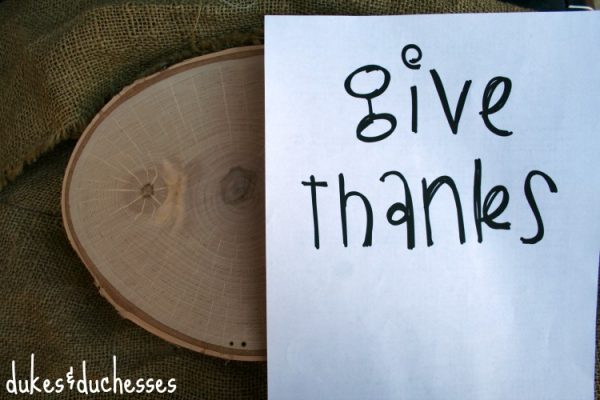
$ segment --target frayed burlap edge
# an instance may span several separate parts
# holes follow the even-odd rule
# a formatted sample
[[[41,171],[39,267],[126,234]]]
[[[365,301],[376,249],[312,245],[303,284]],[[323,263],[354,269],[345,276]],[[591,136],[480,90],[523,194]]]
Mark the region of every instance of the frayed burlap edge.
[[[264,31],[262,27],[249,32],[233,32],[225,36],[217,38],[199,38],[194,34],[191,39],[190,48],[182,49],[159,59],[152,63],[152,66],[140,72],[132,81],[145,77],[176,63],[188,58],[239,46],[263,44],[264,40]],[[91,115],[82,116],[77,122],[58,131],[53,133],[47,141],[30,149],[22,159],[15,163],[5,165],[0,168],[0,191],[10,182],[15,180],[22,172],[25,167],[33,163],[42,155],[50,151],[58,144],[65,140],[78,138],[89,123],[94,117],[95,113]],[[128,84],[124,84],[96,105],[96,112],[124,87]]]

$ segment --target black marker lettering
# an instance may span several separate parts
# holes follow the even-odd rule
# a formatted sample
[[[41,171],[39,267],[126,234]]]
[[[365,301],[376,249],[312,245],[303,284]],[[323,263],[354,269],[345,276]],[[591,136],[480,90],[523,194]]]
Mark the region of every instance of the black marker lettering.
[[[452,115],[445,90],[442,82],[436,70],[432,69],[430,72],[432,77],[441,103],[447,120],[453,134],[457,134],[460,120],[470,86],[472,81],[470,80],[465,81],[461,92],[459,98],[454,115]]]
[[[499,217],[506,208],[509,202],[509,193],[506,187],[501,185],[495,186],[488,192],[485,198],[482,212],[481,199],[481,184],[482,168],[480,159],[475,159],[474,187],[474,216],[477,232],[478,242],[481,243],[483,239],[482,228],[482,221],[493,229],[510,230],[510,222],[497,222],[493,220]],[[494,211],[489,211],[498,193],[501,195],[500,203]]]
[[[362,200],[365,207],[367,221],[366,226],[365,238],[363,243],[363,247],[367,247],[371,246],[372,242],[373,218],[373,212],[369,201],[364,195],[356,191],[352,191],[347,193],[345,192],[344,175],[339,173],[339,186],[340,204],[343,239],[343,243],[346,248],[348,244],[347,235],[347,215],[346,211],[347,201],[352,195],[358,197]]]
[[[417,86],[411,86],[411,91],[412,113],[412,131],[413,133],[417,133],[418,129],[418,97]]]
[[[415,231],[414,214],[412,198],[408,183],[405,178],[400,172],[394,171],[389,171],[382,175],[380,179],[381,182],[385,182],[386,178],[391,175],[396,176],[402,180],[404,186],[405,198],[405,203],[398,202],[389,207],[386,216],[389,223],[396,226],[401,224],[406,223],[407,233],[407,248],[412,250],[415,246]],[[393,219],[395,212],[402,212],[403,214],[402,218],[398,219]]]
[[[361,119],[357,126],[356,133],[358,139],[364,142],[376,142],[385,139],[394,132],[397,124],[396,118],[392,114],[386,113],[373,113],[372,99],[384,93],[388,86],[390,81],[390,73],[383,67],[376,65],[367,65],[357,69],[348,76],[344,83],[344,87],[347,93],[354,97],[366,99],[368,104],[369,113]],[[370,73],[374,71],[379,71],[383,73],[384,80],[381,86],[368,93],[358,93],[353,90],[351,86],[352,80],[357,74],[365,72]],[[388,130],[378,135],[370,136],[363,135],[364,131],[377,120],[386,120],[390,125]]]
[[[302,185],[306,186],[310,186],[311,190],[312,210],[313,214],[314,236],[314,244],[317,250],[320,245],[319,242],[319,234],[318,213],[317,204],[316,187],[327,187],[328,185],[326,181],[320,182],[316,181],[314,176],[312,174],[310,177],[310,181],[306,182],[302,181]]]
[[[420,69],[421,65],[419,63],[422,57],[422,52],[420,48],[415,44],[408,44],[403,48],[402,53],[402,60],[405,66],[410,69],[416,70]],[[407,54],[409,50],[414,50],[417,52],[417,56],[411,59],[407,59]]]
[[[431,202],[435,194],[442,185],[445,184],[451,189],[453,194],[457,211],[459,234],[459,239],[461,244],[465,244],[465,236],[464,225],[461,202],[457,188],[451,177],[443,176],[436,179],[428,186],[425,178],[422,180],[423,198],[426,223],[426,227],[427,243],[428,247],[433,245],[430,220],[429,210]]]
[[[531,179],[537,175],[545,179],[546,182],[552,193],[557,193],[557,187],[553,180],[546,174],[540,171],[534,170],[527,175],[524,186],[526,198],[535,217],[537,225],[537,234],[531,238],[521,238],[522,243],[527,244],[534,244],[542,240],[544,233],[544,227],[542,218],[534,196],[531,189]]]
[[[487,128],[493,133],[499,136],[510,136],[513,132],[511,131],[499,129],[492,124],[489,118],[489,115],[496,113],[504,106],[510,94],[512,85],[510,78],[499,76],[490,80],[486,86],[484,92],[482,99],[482,111],[478,114],[480,114]],[[490,107],[490,102],[496,89],[501,84],[503,84],[503,91],[499,99],[494,105]]]

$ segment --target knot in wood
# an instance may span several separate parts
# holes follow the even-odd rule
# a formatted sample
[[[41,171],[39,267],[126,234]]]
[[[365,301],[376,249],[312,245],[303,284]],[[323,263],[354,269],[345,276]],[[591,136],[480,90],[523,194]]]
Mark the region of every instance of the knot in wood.
[[[221,181],[221,196],[225,204],[232,205],[240,204],[251,197],[254,192],[256,181],[256,173],[238,166],[231,169]]]

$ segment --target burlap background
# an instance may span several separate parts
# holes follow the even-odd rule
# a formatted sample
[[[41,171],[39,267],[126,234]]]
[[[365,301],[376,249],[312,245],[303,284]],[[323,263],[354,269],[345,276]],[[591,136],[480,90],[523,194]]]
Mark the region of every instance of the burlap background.
[[[212,51],[262,41],[262,18],[264,14],[381,14],[459,12],[512,11],[518,8],[501,2],[480,0],[436,1],[387,0],[373,1],[314,0],[310,1],[205,1],[143,0],[123,2],[114,0],[4,0],[0,6],[0,188],[21,173],[22,167],[67,138],[76,138],[103,104],[123,87],[136,79],[182,59]],[[3,385],[10,376],[10,361],[17,360],[19,375],[24,378],[28,373],[30,352],[36,354],[36,371],[41,377],[56,378],[63,376],[68,367],[87,359],[92,376],[104,376],[110,372],[112,354],[118,355],[120,377],[177,378],[177,394],[168,398],[193,399],[258,399],[266,397],[266,364],[227,362],[180,349],[157,338],[120,317],[97,292],[90,277],[68,243],[60,218],[60,192],[62,177],[75,141],[67,140],[24,171],[17,180],[0,191],[0,381]],[[59,398],[81,398],[73,392],[64,392]],[[166,398],[162,395],[148,395],[143,398]],[[0,398],[9,397],[1,386]],[[99,399],[113,396],[94,395]]]

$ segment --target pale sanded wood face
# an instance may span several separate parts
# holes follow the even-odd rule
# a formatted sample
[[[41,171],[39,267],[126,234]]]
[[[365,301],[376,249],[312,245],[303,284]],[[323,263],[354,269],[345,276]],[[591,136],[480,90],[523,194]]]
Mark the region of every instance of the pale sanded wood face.
[[[124,316],[168,340],[195,350],[229,359],[262,360],[266,354],[264,220],[264,87],[262,46],[230,50],[190,60],[135,83],[110,102],[98,115],[83,134],[70,161],[63,186],[63,217],[71,242],[98,283],[101,291]]]

